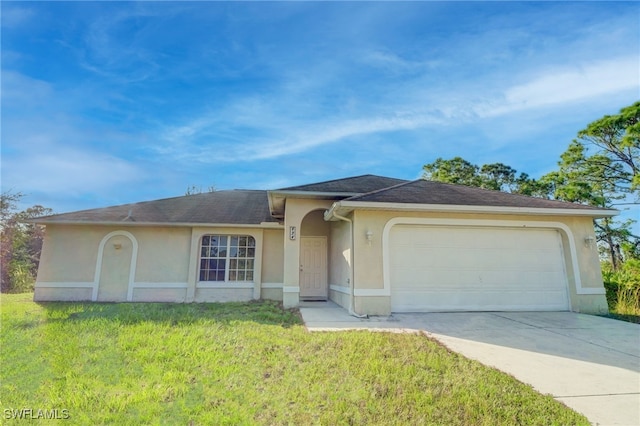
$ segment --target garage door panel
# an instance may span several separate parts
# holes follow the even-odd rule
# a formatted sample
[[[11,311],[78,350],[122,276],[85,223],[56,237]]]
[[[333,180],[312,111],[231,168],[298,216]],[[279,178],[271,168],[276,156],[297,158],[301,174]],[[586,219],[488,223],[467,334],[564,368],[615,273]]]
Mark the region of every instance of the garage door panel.
[[[398,225],[391,229],[389,244],[389,258],[392,312],[465,310],[568,310],[567,284],[561,239],[557,231],[543,229],[483,228]]]
[[[555,293],[544,295],[539,292],[506,292],[502,290],[489,291],[485,289],[476,289],[475,291],[471,290],[465,293],[458,293],[453,296],[448,292],[401,292],[396,295],[398,304],[405,306],[405,312],[469,311],[468,305],[482,305],[482,311],[537,311],[542,310],[557,311],[566,310],[566,304],[554,302],[557,298],[561,298],[563,294]],[[524,301],[519,304],[514,304],[513,299],[517,297]],[[423,302],[428,299],[428,303]]]

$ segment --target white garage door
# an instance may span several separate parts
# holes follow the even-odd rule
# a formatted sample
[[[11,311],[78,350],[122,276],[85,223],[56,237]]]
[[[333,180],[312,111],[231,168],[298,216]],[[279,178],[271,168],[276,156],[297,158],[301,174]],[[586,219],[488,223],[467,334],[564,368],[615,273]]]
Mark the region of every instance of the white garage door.
[[[393,312],[472,311],[528,310],[568,310],[567,283],[561,237],[556,230],[473,227],[459,227],[396,225],[391,230],[389,244],[390,266],[391,306]]]

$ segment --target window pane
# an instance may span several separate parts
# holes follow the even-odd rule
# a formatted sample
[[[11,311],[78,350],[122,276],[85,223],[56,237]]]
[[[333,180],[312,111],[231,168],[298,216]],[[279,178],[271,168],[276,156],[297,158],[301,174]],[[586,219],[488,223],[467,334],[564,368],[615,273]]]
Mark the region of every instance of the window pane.
[[[226,277],[229,281],[252,281],[254,278],[255,258],[255,240],[252,236],[244,235],[206,235],[202,237],[199,270],[199,275],[200,281],[216,281],[223,282],[225,278],[225,271],[228,265],[229,270],[228,277]]]

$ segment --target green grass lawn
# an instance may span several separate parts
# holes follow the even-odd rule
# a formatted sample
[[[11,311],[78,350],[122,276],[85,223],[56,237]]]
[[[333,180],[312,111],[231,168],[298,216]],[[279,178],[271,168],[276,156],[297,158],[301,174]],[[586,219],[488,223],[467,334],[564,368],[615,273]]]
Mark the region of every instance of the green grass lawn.
[[[0,394],[3,424],[10,424],[6,409],[65,410],[71,419],[57,421],[61,424],[168,424],[173,425],[272,424],[491,425],[588,425],[587,419],[507,375],[453,353],[423,335],[365,332],[307,333],[295,311],[283,311],[277,304],[268,302],[237,304],[164,304],[32,303],[32,294],[3,294],[1,301]]]

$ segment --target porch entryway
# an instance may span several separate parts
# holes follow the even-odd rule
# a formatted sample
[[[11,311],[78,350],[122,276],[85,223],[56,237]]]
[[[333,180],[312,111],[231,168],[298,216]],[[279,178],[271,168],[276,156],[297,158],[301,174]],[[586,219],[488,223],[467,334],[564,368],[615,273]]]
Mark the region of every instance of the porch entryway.
[[[302,237],[300,251],[300,298],[303,300],[327,300],[328,294],[327,269],[327,237]]]

